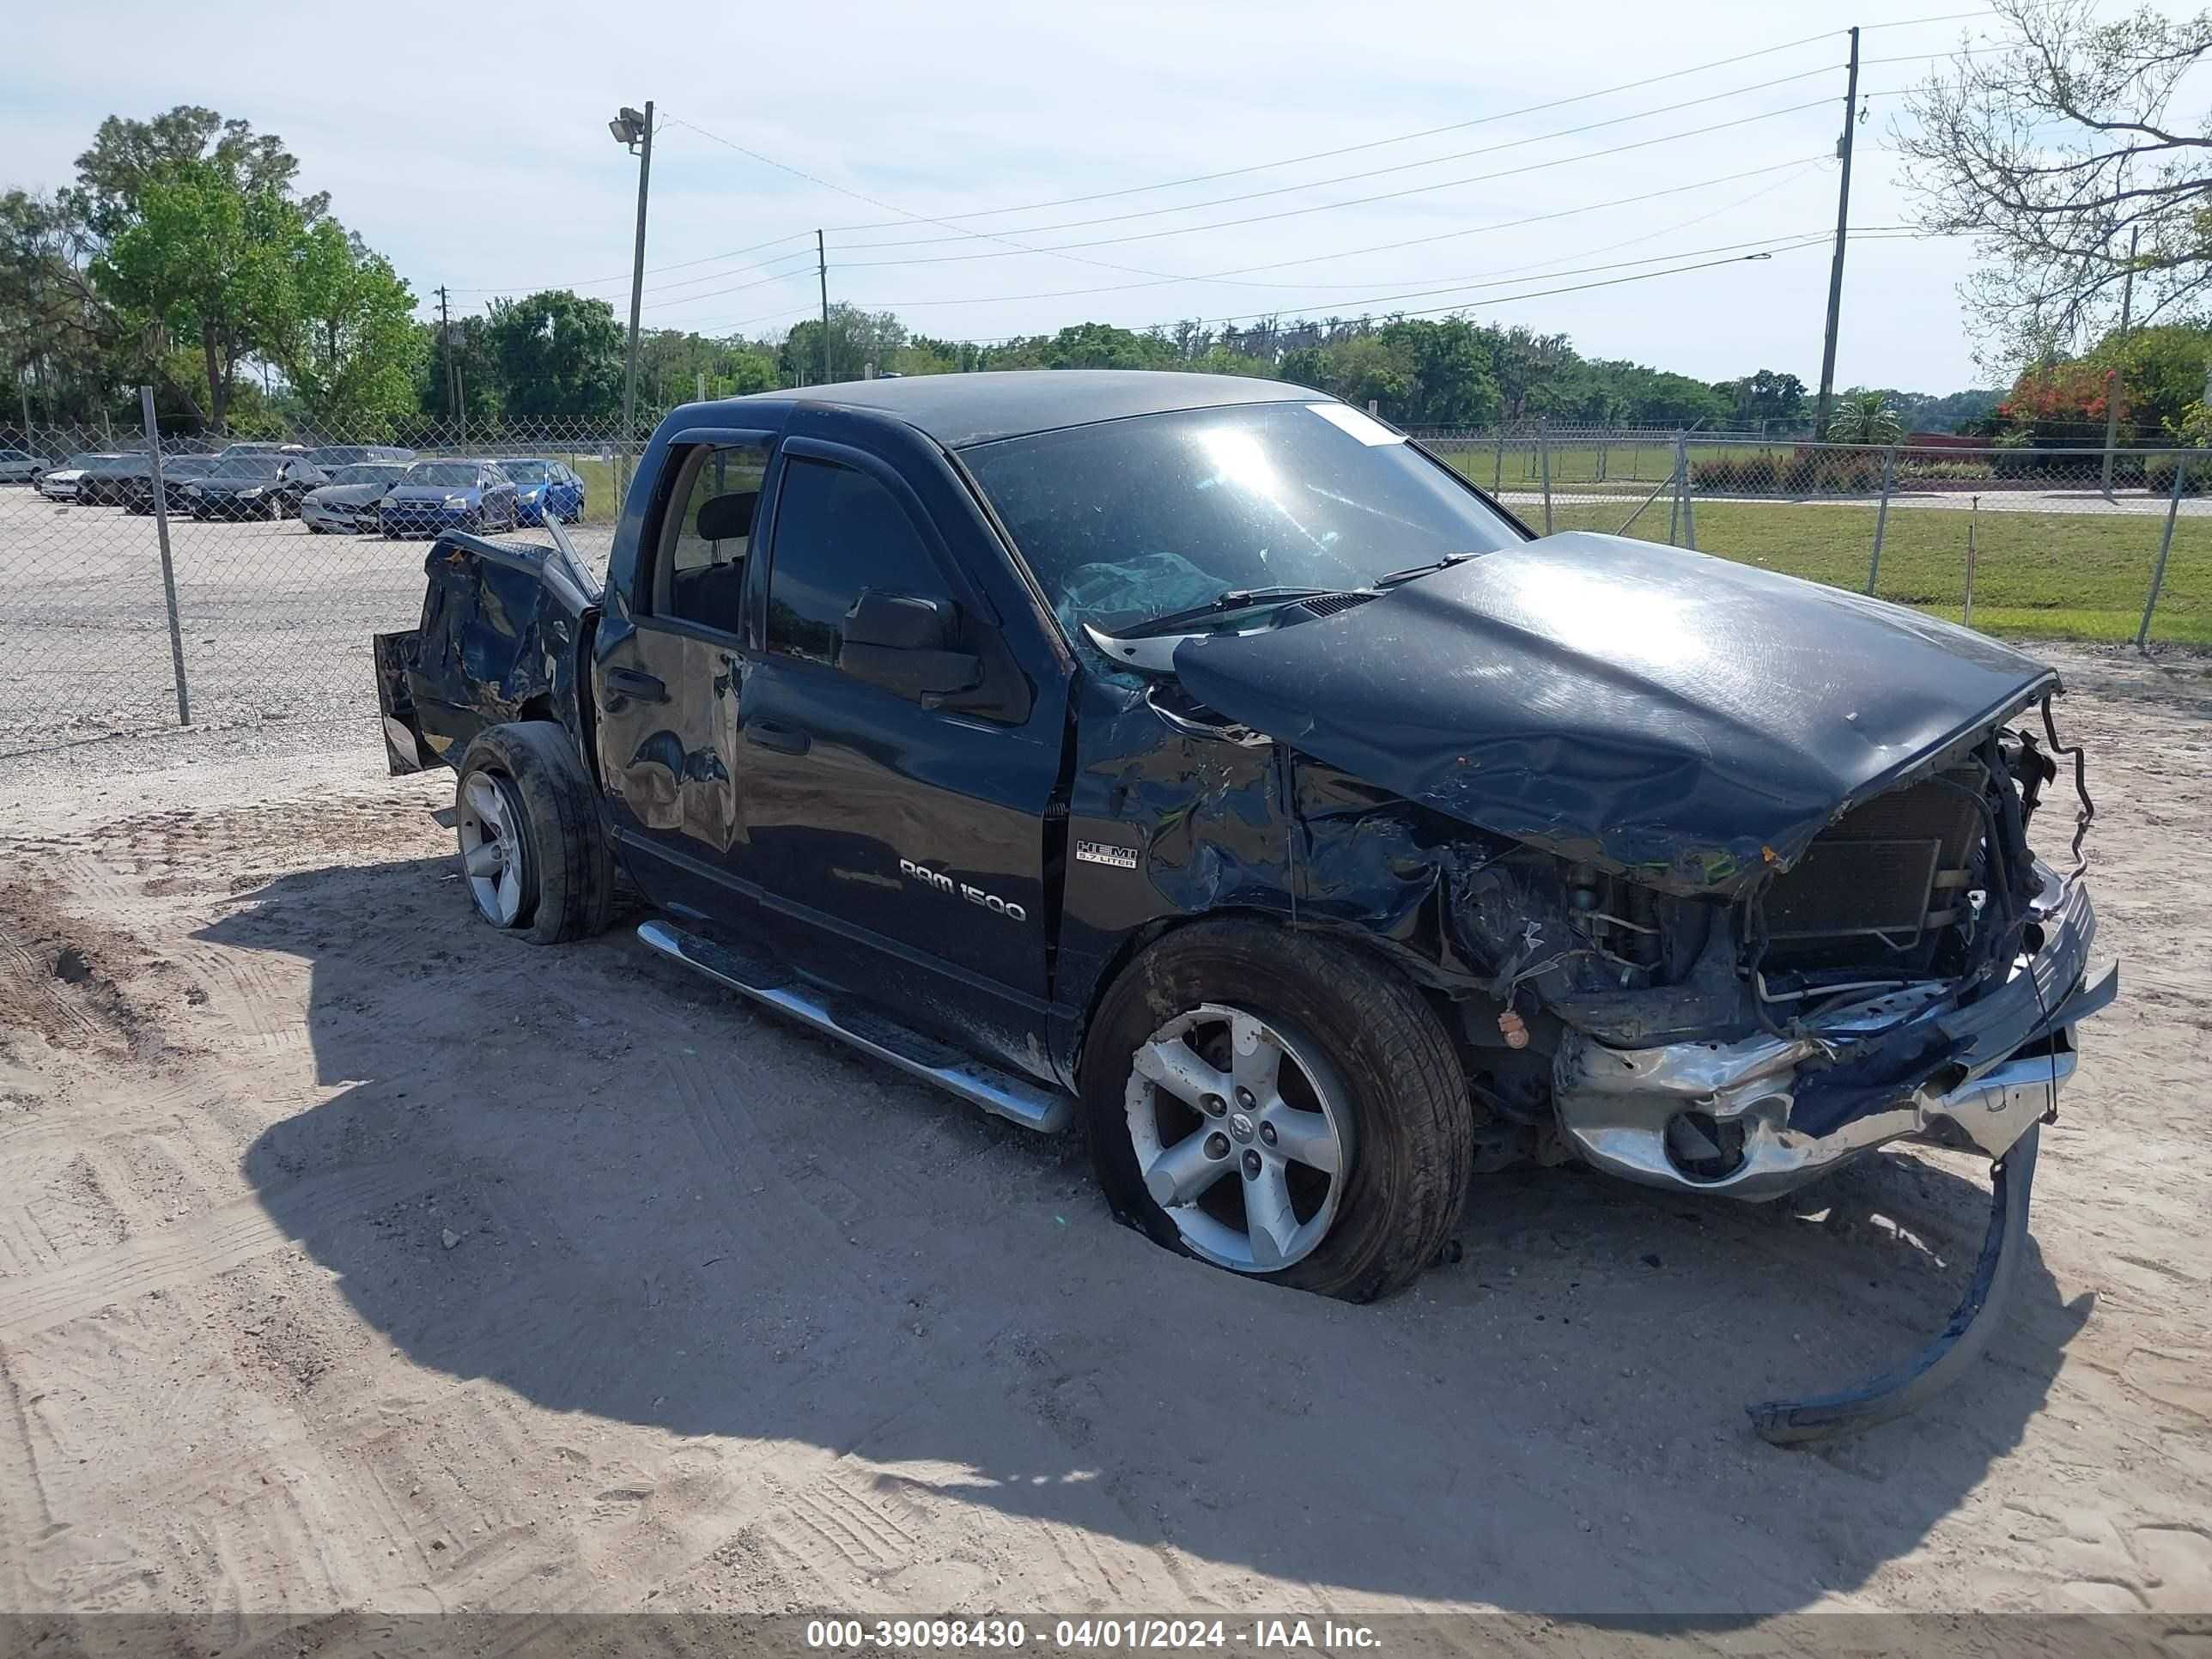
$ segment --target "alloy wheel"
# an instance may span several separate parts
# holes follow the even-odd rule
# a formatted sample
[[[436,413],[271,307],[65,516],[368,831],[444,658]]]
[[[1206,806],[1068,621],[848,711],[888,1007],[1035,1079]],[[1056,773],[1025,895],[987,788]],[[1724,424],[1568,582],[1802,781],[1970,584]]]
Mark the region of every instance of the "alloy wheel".
[[[506,780],[479,770],[470,775],[461,789],[457,825],[461,860],[474,903],[484,918],[500,927],[514,927],[520,915],[528,878],[527,855],[520,836],[520,811]]]
[[[1282,1026],[1244,1010],[1207,1002],[1169,1020],[1134,1052],[1125,1097],[1129,1133],[1145,1186],[1194,1255],[1237,1272],[1272,1273],[1301,1261],[1322,1243],[1334,1218],[1354,1153],[1352,1115],[1342,1085],[1311,1045]]]

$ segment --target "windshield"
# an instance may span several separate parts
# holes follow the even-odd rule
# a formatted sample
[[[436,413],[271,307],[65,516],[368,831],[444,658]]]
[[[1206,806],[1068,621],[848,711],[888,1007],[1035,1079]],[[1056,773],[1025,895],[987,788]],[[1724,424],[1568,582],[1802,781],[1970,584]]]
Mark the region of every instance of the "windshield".
[[[1296,586],[1333,590],[1364,587],[1382,575],[1456,553],[1491,551],[1521,539],[1510,523],[1387,428],[1345,404],[1278,403],[1139,416],[980,445],[962,453],[1072,637],[1086,621],[1107,630],[1215,599],[1224,590]]]
[[[96,453],[81,453],[70,458],[63,464],[65,470],[87,470],[105,458]]]
[[[450,488],[467,488],[475,486],[478,481],[477,469],[471,464],[446,462],[417,464],[408,469],[404,477],[406,484]]]
[[[277,477],[283,462],[279,456],[270,454],[239,456],[222,459],[210,471],[210,477],[217,480],[267,480]]]
[[[501,470],[509,480],[520,485],[528,485],[545,481],[550,477],[550,468],[547,463],[537,460],[502,460],[499,465]]]
[[[394,481],[404,474],[408,469],[403,465],[361,464],[341,467],[332,475],[331,483],[342,485],[386,483]]]

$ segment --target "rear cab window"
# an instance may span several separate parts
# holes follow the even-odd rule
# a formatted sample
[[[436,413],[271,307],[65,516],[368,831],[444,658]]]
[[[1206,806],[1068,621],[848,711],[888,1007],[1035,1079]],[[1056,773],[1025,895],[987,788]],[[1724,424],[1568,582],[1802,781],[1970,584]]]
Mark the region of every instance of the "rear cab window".
[[[652,612],[735,636],[741,632],[745,570],[769,452],[765,441],[751,443],[696,445],[681,459],[662,521],[653,573]]]

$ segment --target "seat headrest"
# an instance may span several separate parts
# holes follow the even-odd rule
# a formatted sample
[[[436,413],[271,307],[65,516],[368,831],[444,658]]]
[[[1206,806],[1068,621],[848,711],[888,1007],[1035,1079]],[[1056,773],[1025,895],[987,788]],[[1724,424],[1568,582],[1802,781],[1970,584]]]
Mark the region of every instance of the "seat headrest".
[[[750,535],[758,497],[757,490],[725,494],[710,499],[701,506],[696,520],[697,534],[703,539],[714,541],[745,539]]]

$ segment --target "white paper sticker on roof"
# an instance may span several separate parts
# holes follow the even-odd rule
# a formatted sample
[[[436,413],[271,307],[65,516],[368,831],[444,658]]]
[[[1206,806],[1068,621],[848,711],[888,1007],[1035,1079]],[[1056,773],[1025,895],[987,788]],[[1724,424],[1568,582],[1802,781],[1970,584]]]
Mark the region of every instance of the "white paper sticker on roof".
[[[1363,411],[1340,403],[1306,404],[1313,412],[1367,446],[1376,447],[1405,442],[1404,435],[1389,428]]]

